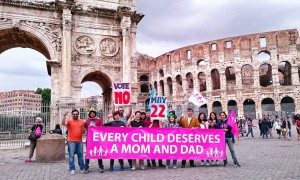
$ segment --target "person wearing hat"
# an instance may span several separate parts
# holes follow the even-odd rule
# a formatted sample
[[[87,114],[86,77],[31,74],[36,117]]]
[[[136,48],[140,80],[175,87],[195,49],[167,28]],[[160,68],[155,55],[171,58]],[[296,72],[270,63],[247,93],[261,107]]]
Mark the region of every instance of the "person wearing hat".
[[[104,126],[117,127],[126,127],[126,124],[122,121],[120,119],[120,113],[119,111],[115,111],[113,114],[113,117],[114,121],[110,121],[109,123],[109,119],[108,117],[105,123]],[[117,160],[119,161],[120,167],[120,171],[124,171],[124,160],[122,159]],[[114,169],[114,159],[110,159],[110,170],[113,171]]]
[[[35,123],[32,127],[30,133],[32,134],[36,134],[37,130],[40,132],[42,132],[43,128],[42,122],[42,118],[38,117],[35,119]],[[36,147],[36,143],[37,139],[41,137],[36,135],[36,139],[34,140],[30,140],[30,150],[28,160],[27,158],[24,162],[26,163],[31,162],[31,158],[33,157],[34,151]]]
[[[170,111],[168,115],[167,114],[168,122],[169,123],[164,124],[164,128],[179,128],[180,126],[176,123],[177,115],[176,116],[175,112],[170,113]],[[166,160],[166,169],[169,169],[170,167],[171,160],[170,162],[170,160]],[[176,169],[177,161],[178,160],[173,159],[173,168]]]
[[[192,128],[190,129],[196,128],[200,128],[200,124],[199,123],[198,118],[193,116],[193,110],[192,108],[188,108],[187,111],[187,117],[183,117],[183,116],[179,119],[178,123],[180,127],[185,128]],[[195,167],[194,160],[190,160],[190,167]],[[186,160],[182,160],[182,168],[185,168],[186,162]]]
[[[89,112],[88,117],[89,115],[89,119],[86,120],[85,125],[84,125],[87,130],[87,133],[89,132],[88,129],[91,127],[98,127],[103,126],[102,120],[99,118],[97,118],[97,112],[93,109],[92,108]],[[90,172],[89,165],[90,159],[85,159],[85,168],[84,173],[86,174]],[[98,159],[99,172],[102,173],[104,173],[104,168],[102,159]],[[86,143],[88,142],[86,139]]]

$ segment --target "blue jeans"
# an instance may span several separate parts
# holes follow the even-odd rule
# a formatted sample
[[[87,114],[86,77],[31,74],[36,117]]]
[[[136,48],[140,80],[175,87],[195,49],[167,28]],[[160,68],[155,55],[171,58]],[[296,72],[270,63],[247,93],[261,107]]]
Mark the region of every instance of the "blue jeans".
[[[268,131],[267,130],[263,130],[263,138],[265,138],[265,136],[268,140]]]
[[[171,160],[166,160],[166,165],[169,166],[170,166]],[[177,160],[173,160],[173,164],[172,162],[173,166],[176,166],[177,162]]]
[[[83,153],[83,143],[81,142],[68,142],[69,154],[69,170],[72,171],[70,170],[75,170],[74,157],[76,152],[78,159],[78,164],[80,168],[80,170],[84,170],[84,166]]]
[[[233,145],[232,138],[226,138],[226,144],[227,144],[231,154],[234,164],[238,163],[235,153]],[[227,162],[227,156],[225,161]]]
[[[248,128],[248,133],[246,135],[247,138],[250,132],[253,138],[254,137],[253,134],[253,129],[252,128]]]

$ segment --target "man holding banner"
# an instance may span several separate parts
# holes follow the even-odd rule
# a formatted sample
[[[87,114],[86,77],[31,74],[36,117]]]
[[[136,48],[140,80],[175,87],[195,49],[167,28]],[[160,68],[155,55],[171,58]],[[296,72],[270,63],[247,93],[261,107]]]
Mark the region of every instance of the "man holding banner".
[[[195,117],[193,117],[193,110],[192,108],[188,108],[187,111],[187,117],[183,117],[183,115],[178,122],[179,126],[183,128],[191,128],[191,129],[195,128],[199,128],[200,126],[198,119]],[[194,160],[190,160],[190,167],[195,167]],[[186,160],[182,160],[182,168],[185,168],[186,162]]]

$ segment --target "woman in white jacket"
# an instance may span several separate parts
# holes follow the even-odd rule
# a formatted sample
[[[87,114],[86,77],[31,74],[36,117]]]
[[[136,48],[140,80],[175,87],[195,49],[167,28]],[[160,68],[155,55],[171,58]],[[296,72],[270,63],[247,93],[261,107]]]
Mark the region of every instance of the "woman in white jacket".
[[[274,129],[276,129],[278,135],[278,139],[282,138],[281,137],[281,123],[279,119],[278,118],[274,124]]]

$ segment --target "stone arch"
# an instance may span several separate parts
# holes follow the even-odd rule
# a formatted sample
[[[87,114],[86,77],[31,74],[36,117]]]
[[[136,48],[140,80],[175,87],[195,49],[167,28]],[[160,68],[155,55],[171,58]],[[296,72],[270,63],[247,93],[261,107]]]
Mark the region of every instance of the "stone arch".
[[[264,63],[266,64],[262,64],[259,68],[259,74],[260,86],[266,87],[273,84],[272,77],[272,66],[270,64]]]
[[[173,78],[169,77],[167,79],[168,91],[169,89],[168,94],[172,96],[173,92],[172,79]]]
[[[149,92],[149,88],[147,84],[141,84],[140,86],[140,90],[141,94],[148,94]]]
[[[164,81],[162,80],[160,80],[159,83],[161,89],[162,95],[163,96],[165,96],[164,83]]]
[[[254,100],[250,99],[246,99],[243,103],[244,116],[248,118],[256,118],[256,105]]]
[[[164,72],[162,68],[161,70],[160,68],[159,73],[160,78],[163,78],[164,76]]]
[[[198,79],[200,88],[200,92],[206,91],[206,76],[204,72],[199,72],[198,75]]]
[[[236,81],[235,70],[233,67],[227,67],[225,71],[226,83],[226,87],[228,92],[229,92],[233,91],[234,93],[234,89],[236,85]]]
[[[212,105],[212,111],[214,112],[218,115],[222,110],[222,105],[220,101],[214,101]]]
[[[275,112],[275,107],[274,100],[271,98],[264,98],[261,102],[261,108],[263,117],[264,115],[268,115],[273,114],[274,110]]]
[[[278,64],[278,71],[279,81],[280,85],[285,86],[292,85],[291,72],[291,64],[287,61],[283,61]]]
[[[145,74],[144,74],[140,76],[140,81],[149,81],[149,76]]]
[[[271,53],[269,51],[265,50],[263,51],[262,51],[258,53],[258,58],[257,56],[258,61],[263,62],[271,60]]]
[[[205,113],[206,117],[208,116],[208,109],[207,104],[205,104],[200,107],[199,108],[199,113],[202,113],[200,112]]]
[[[229,115],[233,108],[233,110],[234,110],[236,115],[238,115],[238,113],[237,102],[235,100],[232,100],[228,101],[227,105],[228,109],[228,113]]]
[[[281,101],[280,106],[281,104],[281,110],[283,114],[284,112],[286,117],[287,115],[287,117],[293,115],[293,114],[295,111],[295,103],[293,98],[288,96],[286,96],[282,98]],[[283,115],[284,117],[284,114]]]
[[[253,67],[251,65],[247,64],[245,65],[243,65],[241,69],[242,84],[245,85],[253,85],[254,83],[254,78]]]
[[[193,77],[192,73],[188,72],[186,75],[187,84],[187,88],[188,92],[192,92],[194,87],[194,84]]]
[[[158,89],[157,81],[154,81],[154,88],[157,95]]]
[[[47,59],[52,60],[57,60],[57,59],[56,48],[54,44],[52,42],[46,35],[46,34],[36,29],[35,28],[25,24],[20,25],[18,28],[14,28],[13,29],[12,24],[4,24],[0,25],[0,38],[3,42],[2,41],[2,45],[0,48],[0,53],[4,52],[6,50],[16,47],[27,47],[36,50],[45,56]],[[60,41],[59,37],[57,40]],[[7,35],[10,34],[9,36]]]
[[[177,93],[181,93],[183,90],[182,83],[182,79],[181,75],[177,75],[176,78],[176,79]]]
[[[212,90],[216,90],[220,89],[220,78],[219,71],[217,69],[213,69],[211,72],[212,86]]]

